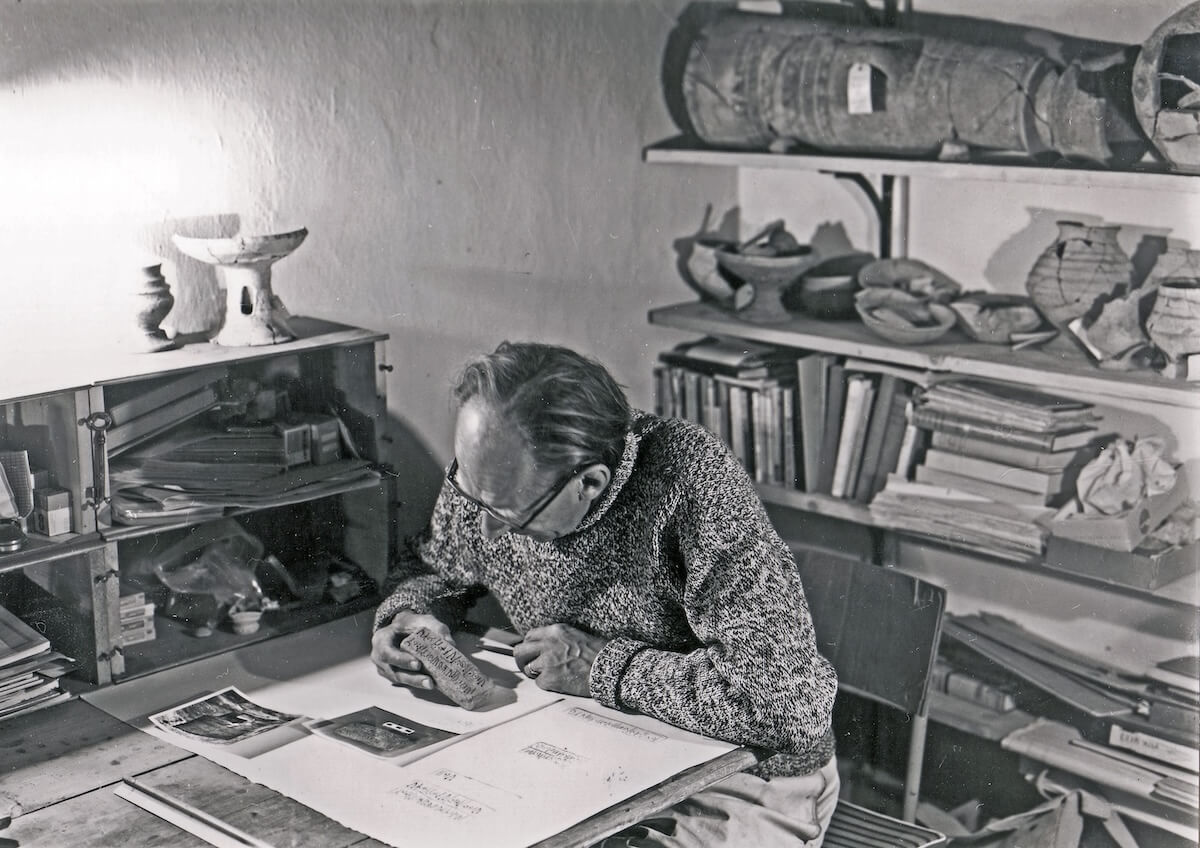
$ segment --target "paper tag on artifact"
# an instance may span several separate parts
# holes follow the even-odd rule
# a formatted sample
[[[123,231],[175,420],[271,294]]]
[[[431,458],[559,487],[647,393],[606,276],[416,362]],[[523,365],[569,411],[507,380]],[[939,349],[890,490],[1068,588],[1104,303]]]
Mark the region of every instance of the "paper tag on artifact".
[[[849,69],[847,79],[847,110],[849,114],[868,114],[873,113],[872,68],[868,63],[860,62],[854,62]]]
[[[487,703],[495,685],[491,679],[485,676],[472,660],[447,641],[422,628],[406,636],[400,643],[400,648],[418,658],[439,689],[459,705],[469,710],[478,709]]]

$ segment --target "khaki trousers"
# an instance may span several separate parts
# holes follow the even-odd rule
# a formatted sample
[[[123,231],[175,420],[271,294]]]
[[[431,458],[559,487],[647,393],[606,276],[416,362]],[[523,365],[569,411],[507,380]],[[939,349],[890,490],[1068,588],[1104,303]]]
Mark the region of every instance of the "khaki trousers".
[[[826,766],[813,774],[797,777],[777,777],[766,779],[743,773],[736,774],[692,796],[660,814],[604,839],[594,848],[710,848],[723,845],[768,848],[783,846],[790,848],[819,848],[837,802],[840,784],[835,756]]]

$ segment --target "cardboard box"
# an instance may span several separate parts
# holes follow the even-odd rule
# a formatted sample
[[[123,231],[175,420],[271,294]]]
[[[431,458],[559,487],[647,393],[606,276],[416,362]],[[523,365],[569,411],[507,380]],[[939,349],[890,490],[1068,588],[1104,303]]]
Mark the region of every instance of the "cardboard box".
[[[1064,538],[1051,536],[1048,541],[1044,564],[1048,569],[1082,575],[1116,585],[1148,590],[1153,590],[1200,570],[1200,541],[1178,547],[1161,550],[1141,549],[1125,552]]]
[[[1168,492],[1147,498],[1138,506],[1121,514],[1110,516],[1074,515],[1068,518],[1049,522],[1048,528],[1053,537],[1058,537],[1123,552],[1132,552],[1177,508],[1188,499],[1189,489],[1184,469],[1179,466],[1175,486]]]
[[[34,532],[53,537],[71,532],[71,512],[69,508],[47,509],[35,508],[32,514],[32,520]]]
[[[34,492],[35,507],[47,511],[70,508],[70,492],[64,488],[36,488]]]

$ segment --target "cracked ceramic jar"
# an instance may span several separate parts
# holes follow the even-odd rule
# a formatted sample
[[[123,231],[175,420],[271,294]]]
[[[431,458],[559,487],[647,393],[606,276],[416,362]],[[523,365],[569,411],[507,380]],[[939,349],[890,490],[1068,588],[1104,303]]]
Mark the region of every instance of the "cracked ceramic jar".
[[[1167,278],[1160,281],[1153,306],[1146,322],[1146,330],[1152,342],[1168,356],[1175,358],[1200,351],[1200,278]]]
[[[1057,221],[1059,231],[1055,240],[1037,258],[1027,278],[1026,289],[1036,307],[1050,323],[1061,328],[1088,312],[1097,301],[1127,291],[1130,285],[1133,269],[1131,261],[1117,241],[1118,225],[1086,225],[1079,221]]]

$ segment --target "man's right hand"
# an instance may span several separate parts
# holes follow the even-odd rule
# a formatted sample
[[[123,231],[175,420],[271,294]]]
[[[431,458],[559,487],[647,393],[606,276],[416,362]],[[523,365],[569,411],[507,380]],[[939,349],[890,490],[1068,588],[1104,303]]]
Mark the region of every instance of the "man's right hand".
[[[422,665],[417,658],[399,648],[399,644],[406,635],[423,628],[453,644],[452,632],[443,622],[431,615],[415,613],[409,610],[403,610],[395,615],[391,623],[377,630],[373,636],[371,657],[378,673],[393,684],[425,689],[435,689],[435,683],[429,675],[424,673]]]

